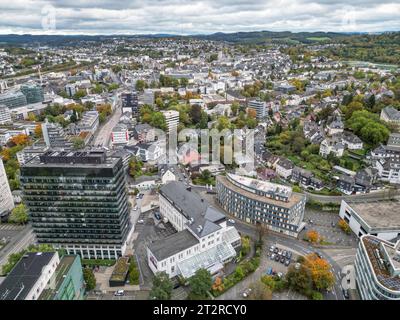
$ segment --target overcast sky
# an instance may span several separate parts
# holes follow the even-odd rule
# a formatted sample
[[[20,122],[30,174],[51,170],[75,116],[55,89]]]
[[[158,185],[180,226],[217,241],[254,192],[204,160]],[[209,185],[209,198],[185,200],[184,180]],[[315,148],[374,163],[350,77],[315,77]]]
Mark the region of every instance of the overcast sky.
[[[239,0],[208,0],[202,1],[178,0],[25,0],[0,0],[0,33],[65,34],[135,34],[161,33],[184,34],[265,30],[278,31],[316,31],[361,32],[400,31],[400,1],[372,0],[257,0],[253,1]]]

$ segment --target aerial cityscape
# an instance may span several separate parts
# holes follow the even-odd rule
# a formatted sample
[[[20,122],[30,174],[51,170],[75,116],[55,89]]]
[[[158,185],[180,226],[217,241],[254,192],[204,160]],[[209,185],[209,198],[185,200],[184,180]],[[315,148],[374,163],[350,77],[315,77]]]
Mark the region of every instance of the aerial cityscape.
[[[269,3],[232,1],[232,7],[224,1],[184,1],[179,5],[174,1],[122,1],[118,4],[110,1],[39,1],[29,20],[23,7],[32,1],[0,5],[0,215],[0,300],[205,300],[221,303],[226,300],[336,300],[400,300],[400,36],[399,3],[362,1],[354,7],[328,1],[278,1],[274,7]],[[285,21],[278,17],[287,13]]]

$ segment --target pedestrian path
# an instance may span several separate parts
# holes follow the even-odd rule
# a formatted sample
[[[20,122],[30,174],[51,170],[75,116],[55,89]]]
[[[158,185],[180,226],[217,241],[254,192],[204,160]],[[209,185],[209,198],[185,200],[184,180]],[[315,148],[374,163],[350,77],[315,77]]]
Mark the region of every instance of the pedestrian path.
[[[21,230],[25,227],[24,226],[18,225],[8,224],[4,224],[0,223],[0,230]]]

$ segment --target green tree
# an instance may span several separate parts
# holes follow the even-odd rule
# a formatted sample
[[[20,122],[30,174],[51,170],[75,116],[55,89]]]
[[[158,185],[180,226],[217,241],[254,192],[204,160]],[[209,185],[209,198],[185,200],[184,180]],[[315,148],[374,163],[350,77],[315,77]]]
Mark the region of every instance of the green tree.
[[[76,149],[80,149],[84,148],[85,144],[83,139],[79,137],[73,137],[71,140],[73,144],[73,148]]]
[[[27,223],[28,219],[28,212],[27,207],[23,204],[19,204],[13,209],[8,219],[8,222],[18,224],[23,224]]]
[[[143,91],[147,86],[146,82],[144,80],[140,80],[140,79],[136,81],[135,87],[137,91]]]
[[[201,120],[202,113],[202,109],[200,105],[196,104],[192,106],[191,105],[190,113],[189,113],[193,123],[199,123]]]
[[[96,279],[92,269],[90,268],[84,268],[83,271],[83,275],[86,286],[86,290],[89,291],[95,289],[96,285]]]
[[[129,163],[129,173],[132,178],[135,178],[141,175],[142,175],[143,162],[139,159],[136,157],[132,157]]]
[[[189,298],[194,300],[197,299],[204,299],[208,298],[208,293],[211,289],[213,283],[211,275],[209,271],[205,269],[200,269],[196,271],[196,272],[190,279],[189,277],[190,291]]]
[[[154,276],[153,281],[153,285],[149,295],[149,298],[153,300],[170,300],[171,298],[172,291],[173,287],[173,285],[167,273],[165,272],[159,272]]]

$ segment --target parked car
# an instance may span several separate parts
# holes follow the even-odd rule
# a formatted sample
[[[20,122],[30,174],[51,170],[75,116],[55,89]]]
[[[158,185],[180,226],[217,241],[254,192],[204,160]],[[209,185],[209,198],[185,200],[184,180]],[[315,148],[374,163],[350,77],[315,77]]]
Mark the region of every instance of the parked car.
[[[154,215],[157,220],[161,220],[161,216],[159,212],[155,212]]]
[[[279,250],[276,246],[274,249],[274,253],[276,254],[280,251]]]
[[[142,199],[144,195],[145,194],[140,193],[139,196],[140,199]]]
[[[274,260],[276,256],[275,252],[274,254],[273,252],[270,257],[271,260]]]
[[[290,261],[291,260],[287,259],[284,264],[285,266],[289,266],[290,265]]]
[[[274,252],[275,247],[274,246],[270,246],[270,247],[269,251],[272,252]]]
[[[292,257],[292,252],[288,251],[287,250],[286,257],[290,260]]]
[[[137,211],[138,207],[139,206],[136,206],[132,209],[135,211]]]
[[[287,251],[285,250],[282,251],[282,256],[285,257],[286,257]]]
[[[276,275],[280,278],[284,277],[283,276],[283,273],[281,272],[280,272]]]
[[[232,224],[235,224],[235,220],[232,219],[228,219],[228,222]]]
[[[278,255],[276,255],[275,260],[276,261],[278,262],[280,260],[280,256]]]
[[[285,257],[282,256],[280,259],[280,263],[284,264],[285,262]]]
[[[319,252],[315,251],[314,253],[320,258],[322,258],[322,256]]]
[[[348,290],[347,289],[343,289],[343,294],[346,299],[350,299],[349,298]]]
[[[123,296],[124,294],[124,290],[119,290],[115,292],[114,295],[115,296]]]
[[[266,274],[268,275],[271,275],[272,273],[272,267],[270,267],[266,270]]]
[[[145,220],[141,219],[137,221],[138,224],[142,224],[145,222],[143,221]]]
[[[252,290],[253,289],[249,288],[245,290],[242,295],[244,298],[247,298],[250,294]]]

